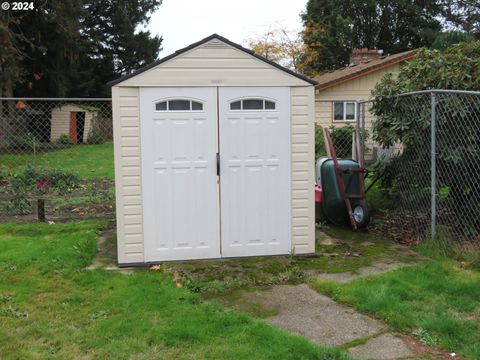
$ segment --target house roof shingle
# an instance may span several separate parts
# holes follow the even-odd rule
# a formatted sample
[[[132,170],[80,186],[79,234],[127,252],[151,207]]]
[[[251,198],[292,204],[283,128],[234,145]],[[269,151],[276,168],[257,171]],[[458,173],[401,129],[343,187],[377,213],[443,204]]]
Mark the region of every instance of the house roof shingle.
[[[319,83],[315,86],[317,90],[323,90],[357,77],[376,71],[395,64],[409,60],[415,56],[415,50],[411,50],[387,56],[386,56],[353,66],[343,68],[322,74],[315,77],[313,79]]]

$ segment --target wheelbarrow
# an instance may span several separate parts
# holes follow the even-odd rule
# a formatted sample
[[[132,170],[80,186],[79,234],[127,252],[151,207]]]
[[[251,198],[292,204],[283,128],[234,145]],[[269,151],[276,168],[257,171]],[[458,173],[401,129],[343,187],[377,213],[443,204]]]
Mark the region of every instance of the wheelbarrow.
[[[366,202],[364,177],[365,171],[363,163],[363,157],[358,130],[354,135],[354,148],[356,148],[356,157],[358,161],[351,159],[341,159],[337,158],[328,129],[324,129],[324,135],[327,152],[327,156],[319,158],[316,164],[316,183],[315,187],[316,217],[317,222],[327,221],[337,225],[344,226],[350,225],[355,230],[366,227],[369,223],[370,217]]]

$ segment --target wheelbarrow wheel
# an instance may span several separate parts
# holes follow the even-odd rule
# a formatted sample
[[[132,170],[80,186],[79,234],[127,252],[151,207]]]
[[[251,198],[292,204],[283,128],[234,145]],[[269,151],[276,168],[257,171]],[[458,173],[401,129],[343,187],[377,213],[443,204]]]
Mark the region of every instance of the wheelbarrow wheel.
[[[369,224],[370,220],[370,215],[367,207],[365,203],[363,202],[356,202],[358,203],[354,203],[352,207],[353,215],[354,220],[357,226],[357,228],[364,228]]]

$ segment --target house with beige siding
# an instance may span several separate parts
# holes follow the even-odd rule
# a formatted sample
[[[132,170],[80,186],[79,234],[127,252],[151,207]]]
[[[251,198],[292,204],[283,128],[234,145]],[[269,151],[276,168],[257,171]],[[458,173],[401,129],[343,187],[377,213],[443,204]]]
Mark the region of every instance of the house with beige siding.
[[[218,35],[214,34],[148,66],[111,83],[112,90],[118,253],[118,261],[121,266],[137,265],[177,260],[314,253],[315,249],[314,180],[314,86],[316,82],[282,67]]]
[[[315,88],[315,123],[323,127],[338,126],[343,126],[351,124],[355,125],[358,118],[360,109],[356,105],[357,101],[363,101],[371,99],[371,92],[378,81],[384,77],[387,73],[398,74],[401,66],[415,56],[415,50],[384,56],[382,50],[362,49],[355,49],[350,59],[350,66],[322,74],[314,78],[318,83]],[[368,113],[368,103],[365,108],[365,127],[368,131],[371,127],[372,116]],[[368,142],[365,156],[372,158],[376,150],[373,142]]]

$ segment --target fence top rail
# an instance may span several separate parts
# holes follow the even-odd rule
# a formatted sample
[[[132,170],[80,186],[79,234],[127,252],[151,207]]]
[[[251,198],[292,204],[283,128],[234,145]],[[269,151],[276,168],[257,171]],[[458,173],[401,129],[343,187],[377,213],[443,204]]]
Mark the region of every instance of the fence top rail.
[[[428,90],[415,91],[411,92],[395,95],[399,97],[412,95],[423,94],[443,93],[460,94],[472,95],[476,95],[480,96],[480,91],[471,91],[463,90],[443,89],[432,89]]]
[[[450,94],[471,95],[480,96],[480,91],[457,90],[445,89],[431,89],[429,90],[423,90],[404,93],[399,94],[392,96],[395,97],[402,97],[414,95],[431,94]],[[360,104],[365,104],[373,102],[374,99],[367,99],[369,100],[363,100],[357,102]]]
[[[0,101],[16,101],[20,100],[29,101],[111,101],[111,98],[41,98],[21,97],[0,97]]]

